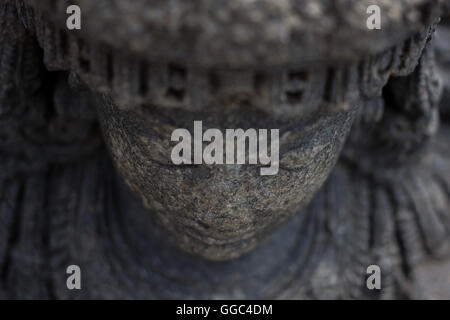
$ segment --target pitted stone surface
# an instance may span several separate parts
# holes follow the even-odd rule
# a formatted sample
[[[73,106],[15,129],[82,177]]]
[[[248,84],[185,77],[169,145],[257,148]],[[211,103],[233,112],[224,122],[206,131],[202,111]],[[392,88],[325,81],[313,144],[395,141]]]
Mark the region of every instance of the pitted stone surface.
[[[307,66],[313,63],[327,63],[339,61],[351,61],[386,50],[433,22],[440,14],[440,7],[446,1],[436,0],[398,0],[394,1],[374,0],[349,1],[345,0],[300,1],[292,0],[267,0],[247,1],[239,0],[217,1],[204,0],[200,1],[179,0],[175,1],[157,0],[146,1],[96,0],[80,0],[76,2],[83,10],[83,28],[81,33],[85,39],[90,39],[95,43],[103,43],[123,51],[159,61],[166,60],[206,67],[231,68],[256,68],[280,66],[291,64]],[[60,26],[65,26],[65,10],[72,1],[60,0],[19,0],[46,11],[46,16],[58,21]],[[367,28],[367,7],[375,4],[381,7],[383,28],[374,32]]]

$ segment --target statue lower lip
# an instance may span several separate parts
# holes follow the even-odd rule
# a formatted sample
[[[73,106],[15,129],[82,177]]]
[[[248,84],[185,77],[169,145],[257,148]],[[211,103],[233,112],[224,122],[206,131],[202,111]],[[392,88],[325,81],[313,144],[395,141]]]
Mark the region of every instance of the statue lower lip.
[[[171,142],[178,142],[173,148],[171,154],[171,160],[176,165],[189,165],[193,164],[198,165],[231,165],[236,164],[241,165],[245,165],[247,160],[249,165],[258,165],[269,166],[260,169],[260,175],[274,175],[278,173],[279,167],[279,129],[256,129],[250,128],[245,130],[240,128],[232,129],[225,129],[225,133],[216,128],[211,128],[204,131],[202,121],[194,121],[193,137],[188,129],[182,128],[175,129],[171,136]]]

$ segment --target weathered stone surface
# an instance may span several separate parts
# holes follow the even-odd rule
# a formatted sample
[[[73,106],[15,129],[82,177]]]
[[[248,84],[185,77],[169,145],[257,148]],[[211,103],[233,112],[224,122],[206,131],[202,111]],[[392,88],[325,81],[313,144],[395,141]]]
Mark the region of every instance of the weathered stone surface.
[[[420,289],[439,261],[448,257],[450,228],[450,164],[448,110],[449,74],[448,21],[439,26],[436,41],[432,42],[435,18],[440,14],[439,1],[409,0],[382,3],[390,14],[385,31],[369,36],[362,22],[364,1],[312,1],[298,7],[294,1],[244,1],[188,2],[203,9],[190,11],[187,1],[165,2],[81,1],[87,31],[77,34],[64,32],[56,16],[64,7],[65,1],[7,1],[0,3],[0,297],[15,298],[300,298],[420,298],[448,292],[447,287]],[[280,174],[262,178],[255,166],[175,166],[170,163],[170,134],[174,128],[190,128],[194,120],[202,120],[207,128],[280,128]],[[69,264],[79,264],[83,271],[83,291],[73,292],[66,290],[64,269]],[[373,263],[383,267],[383,290],[375,293],[366,289],[366,268]],[[271,37],[271,28],[281,28],[291,36],[286,42]],[[322,25],[317,26],[317,4],[323,5]],[[158,19],[182,15],[186,20]],[[197,22],[195,31],[185,26]],[[228,15],[239,7],[239,15]],[[252,20],[259,12],[262,20]]]
[[[280,66],[293,63],[308,66],[313,63],[352,61],[366,55],[372,55],[388,49],[434,21],[440,14],[439,6],[446,1],[436,0],[398,0],[394,1],[374,0],[349,1],[345,0],[302,1],[290,0],[268,0],[246,1],[239,0],[217,1],[167,1],[163,0],[141,1],[133,0],[125,2],[120,0],[78,0],[78,4],[83,8],[84,27],[82,31],[83,37],[91,39],[95,43],[104,43],[116,49],[159,61],[167,60],[207,67],[258,68]],[[47,16],[59,22],[61,27],[65,25],[65,10],[72,1],[60,0],[24,0],[23,2],[47,10]],[[367,29],[366,25],[368,5],[378,4],[384,13],[382,30],[375,33]]]

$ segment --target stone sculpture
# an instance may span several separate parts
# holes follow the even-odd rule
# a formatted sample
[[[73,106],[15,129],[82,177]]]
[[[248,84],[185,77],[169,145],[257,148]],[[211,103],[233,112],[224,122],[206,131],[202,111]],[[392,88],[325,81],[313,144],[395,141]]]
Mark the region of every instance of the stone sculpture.
[[[290,298],[365,298],[382,299],[450,296],[450,284],[431,278],[448,274],[450,219],[450,151],[449,147],[450,59],[448,9],[443,1],[419,0],[378,1],[386,15],[382,30],[367,30],[365,9],[372,1],[309,1],[279,0],[177,1],[174,7],[167,1],[78,0],[83,13],[83,30],[65,30],[67,0],[5,0],[0,5],[0,298],[99,298],[103,299],[136,298]],[[196,119],[213,128],[280,128],[280,170],[276,176],[259,176],[259,167],[235,165],[218,167],[201,165],[177,166],[170,163],[170,134],[174,129],[190,127]],[[74,263],[83,269],[83,291],[67,291],[65,268]],[[383,273],[383,290],[373,291],[366,289],[366,267],[379,264]]]

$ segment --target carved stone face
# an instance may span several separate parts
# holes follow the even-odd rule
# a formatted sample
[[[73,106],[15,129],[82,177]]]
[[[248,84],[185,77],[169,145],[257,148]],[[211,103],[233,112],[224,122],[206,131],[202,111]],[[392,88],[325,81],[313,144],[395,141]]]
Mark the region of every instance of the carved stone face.
[[[216,93],[206,107],[197,111],[159,106],[142,106],[127,110],[123,110],[111,102],[105,102],[100,111],[105,136],[117,169],[133,192],[142,202],[151,214],[155,214],[165,227],[170,230],[177,244],[189,251],[210,259],[224,259],[236,257],[253,248],[269,231],[306,206],[324,182],[336,162],[352,122],[355,106],[341,110],[335,105],[324,108],[324,102],[311,100],[310,104],[318,102],[317,112],[307,112],[307,105],[288,106],[281,103],[268,106],[273,109],[291,108],[300,115],[285,117],[277,117],[276,112],[261,109],[262,104],[257,104],[257,92],[246,92],[241,88],[242,92],[236,92],[223,99],[217,99],[220,94]],[[192,132],[194,120],[202,120],[204,129],[215,128],[223,130],[230,128],[280,129],[280,168],[278,174],[271,176],[260,176],[260,165],[173,165],[171,161],[171,133],[178,128],[185,128]],[[318,87],[311,86],[304,93],[311,96]]]
[[[245,2],[240,0],[209,2],[178,1],[175,9],[167,1],[131,2],[108,0],[95,1],[79,0],[83,11],[83,29],[72,50],[74,56],[69,59],[55,49],[55,58],[50,59],[57,69],[73,69],[92,90],[104,94],[104,102],[98,109],[106,141],[119,174],[150,214],[154,214],[169,231],[175,243],[190,252],[215,260],[234,258],[250,250],[271,230],[304,208],[322,185],[336,162],[361,100],[377,95],[391,74],[401,74],[413,69],[420,55],[401,42],[436,15],[433,10],[422,10],[430,1],[402,1],[396,5],[380,3],[389,18],[381,32],[371,33],[363,22],[369,2],[354,4],[350,1],[262,1]],[[173,165],[170,158],[172,146],[171,135],[175,129],[186,128],[191,131],[195,120],[201,120],[205,129],[280,129],[280,170],[276,176],[259,176],[259,166],[249,165]],[[28,1],[46,12],[60,11],[66,7],[64,2]]]

